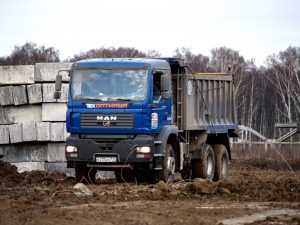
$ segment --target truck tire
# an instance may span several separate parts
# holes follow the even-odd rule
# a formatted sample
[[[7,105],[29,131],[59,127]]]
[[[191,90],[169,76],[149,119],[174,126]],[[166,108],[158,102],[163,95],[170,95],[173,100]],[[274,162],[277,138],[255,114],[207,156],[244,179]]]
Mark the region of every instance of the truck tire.
[[[162,166],[162,170],[159,170],[155,171],[155,179],[158,183],[158,181],[162,181],[170,183],[172,183],[174,178],[175,172],[175,154],[173,148],[171,144],[167,144],[166,147],[165,155],[163,158]]]
[[[213,148],[215,156],[215,163],[216,161],[215,170],[214,181],[217,181],[227,179],[229,172],[229,157],[227,149],[224,145],[220,144],[216,144],[218,145],[214,145]]]
[[[80,165],[80,164],[75,166],[75,178],[77,182],[87,183],[91,183],[91,184],[95,183],[95,177],[97,170],[90,168],[89,168],[85,165]]]
[[[201,178],[209,180],[213,180],[215,171],[215,159],[213,150],[211,146],[212,145],[206,144],[204,147],[202,154],[202,159],[198,159],[192,160],[192,172],[193,178]]]

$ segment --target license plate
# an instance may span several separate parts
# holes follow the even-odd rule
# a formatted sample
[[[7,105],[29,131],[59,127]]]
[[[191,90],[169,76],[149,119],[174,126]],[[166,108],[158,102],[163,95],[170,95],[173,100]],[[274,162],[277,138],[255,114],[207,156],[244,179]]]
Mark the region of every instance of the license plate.
[[[103,156],[101,157],[96,157],[96,162],[103,163],[110,163],[117,162],[117,157],[111,156],[113,157]]]

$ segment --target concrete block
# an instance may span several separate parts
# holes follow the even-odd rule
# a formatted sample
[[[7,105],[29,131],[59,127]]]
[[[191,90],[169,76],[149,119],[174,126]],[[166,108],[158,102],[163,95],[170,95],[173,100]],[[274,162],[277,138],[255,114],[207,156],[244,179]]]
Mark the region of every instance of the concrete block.
[[[41,103],[42,101],[42,85],[40,84],[32,84],[34,85],[29,85],[27,86],[28,100],[29,104]]]
[[[42,121],[45,122],[47,121],[58,122],[62,121],[60,122],[66,121],[66,117],[67,105],[66,103],[43,103],[42,106]]]
[[[17,171],[20,173],[22,173],[26,171],[35,171],[33,170],[45,171],[45,163],[43,162],[20,162],[16,163],[11,163],[11,164],[16,166],[17,167]]]
[[[62,123],[50,123],[50,140],[55,142],[59,142],[64,141],[64,124]]]
[[[67,132],[67,127],[65,122],[64,125],[64,139],[66,142],[67,137],[71,134]]]
[[[73,168],[67,168],[67,163],[55,162],[45,162],[45,171],[48,172],[56,171],[58,172],[65,173],[67,177],[75,177],[75,169]]]
[[[71,134],[67,132],[67,126],[65,122],[64,125],[64,142],[66,142],[66,140],[70,135]]]
[[[0,86],[3,85],[10,85],[15,84],[13,85],[24,84],[33,84],[34,82],[34,66],[32,65],[21,65],[19,66],[0,66],[0,78],[1,76],[0,82]]]
[[[22,124],[23,140],[24,142],[29,141],[36,141],[37,138],[36,125],[34,122],[30,122],[28,123],[24,123]]]
[[[50,141],[50,123],[48,122],[42,122],[40,123],[36,123],[36,137],[37,141]]]
[[[0,144],[9,144],[9,133],[8,126],[4,125],[0,125]]]
[[[32,143],[34,142],[28,143],[23,142],[21,143],[6,145],[0,145],[0,151],[1,149],[4,154],[3,160],[9,162],[15,163],[20,162],[29,162],[34,161],[39,162],[43,162],[47,160],[47,155],[48,147],[47,143]]]
[[[23,105],[28,103],[26,91],[26,87],[25,85],[22,85],[18,86],[14,86],[13,89],[13,93],[14,105]]]
[[[11,124],[11,123],[8,118],[6,113],[4,112],[6,111],[4,107],[0,106],[0,125]]]
[[[65,143],[48,143],[48,156],[47,158],[48,162],[66,162],[65,153]]]
[[[115,172],[113,171],[97,171],[96,175],[96,179],[100,179],[104,180],[111,179],[115,179]]]
[[[9,135],[11,144],[12,143],[18,143],[23,141],[23,137],[22,124],[13,124],[8,126],[9,130]]]
[[[42,106],[40,105],[26,105],[22,106],[17,106],[19,107],[11,106],[3,107],[2,109],[0,106],[0,124],[16,124],[30,122],[41,122],[42,118]]]
[[[36,63],[35,66],[35,81],[38,82],[51,82],[55,81],[57,75],[59,70],[67,70],[71,69],[72,63]],[[69,77],[67,73],[61,73],[62,75],[63,81],[68,81],[69,79]]]
[[[46,161],[47,159],[47,155],[48,149],[46,144],[35,144],[30,147],[31,161]]]
[[[55,88],[55,84],[53,83],[44,83],[43,86],[43,102],[67,102],[68,100],[68,84],[62,84],[61,97],[61,98],[57,100],[53,98],[54,96]]]
[[[13,86],[7,86],[5,87],[0,87],[0,105],[5,106],[9,105],[13,105],[14,104],[13,93]]]

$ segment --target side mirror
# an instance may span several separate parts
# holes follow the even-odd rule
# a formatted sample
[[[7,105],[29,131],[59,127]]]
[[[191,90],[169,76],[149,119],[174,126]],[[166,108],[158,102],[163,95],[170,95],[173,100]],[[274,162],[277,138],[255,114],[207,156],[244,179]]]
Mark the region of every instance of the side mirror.
[[[170,90],[171,89],[170,85],[171,87],[170,82],[170,76],[165,74],[163,75],[161,75],[161,93],[162,99],[166,99],[170,97]]]
[[[55,91],[61,91],[62,83],[62,75],[58,74],[56,77],[55,86]]]
[[[55,86],[54,99],[56,99],[56,100],[61,98],[61,94],[62,80],[62,75],[58,74],[61,72],[59,70],[57,77],[56,75]]]
[[[59,70],[57,76],[56,74],[55,86],[54,99],[56,99],[56,100],[61,98],[61,94],[62,82],[62,77],[61,73],[68,73],[69,76],[70,74],[70,70]]]
[[[161,75],[161,87],[160,87],[162,92],[169,91],[170,89],[170,76],[168,75]]]
[[[55,91],[54,94],[54,99],[56,99],[56,100],[61,98],[61,92],[59,91]]]

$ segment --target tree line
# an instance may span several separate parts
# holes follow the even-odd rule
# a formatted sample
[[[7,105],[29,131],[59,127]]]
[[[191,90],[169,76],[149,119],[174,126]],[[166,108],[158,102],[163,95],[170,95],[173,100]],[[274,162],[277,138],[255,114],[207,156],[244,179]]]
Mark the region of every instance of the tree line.
[[[269,138],[276,138],[284,131],[273,128],[275,123],[290,123],[300,121],[300,47],[289,46],[287,49],[271,55],[267,57],[265,66],[256,67],[254,59],[247,60],[235,50],[224,47],[212,48],[210,57],[200,54],[193,54],[188,48],[175,48],[173,57],[185,57],[191,68],[196,72],[216,72],[225,71],[228,65],[232,65],[235,87],[237,113],[238,123],[252,128]],[[0,65],[26,65],[41,62],[60,62],[59,51],[53,47],[38,46],[34,43],[28,42],[21,46],[15,46],[10,56],[0,57]],[[151,50],[146,53],[133,48],[123,47],[102,48],[92,49],[86,52],[81,52],[63,62],[73,62],[81,59],[92,58],[133,57],[159,57],[162,55],[156,50]],[[255,141],[255,136],[250,138]]]

